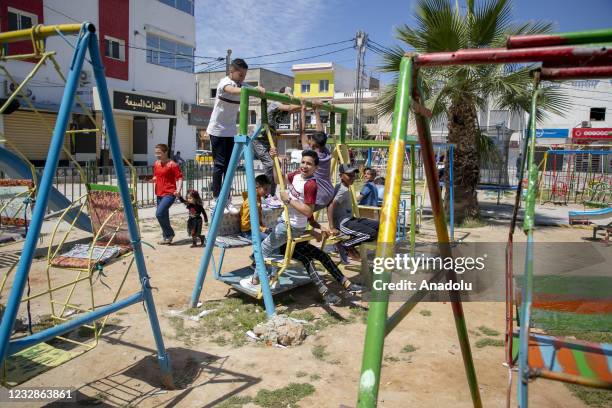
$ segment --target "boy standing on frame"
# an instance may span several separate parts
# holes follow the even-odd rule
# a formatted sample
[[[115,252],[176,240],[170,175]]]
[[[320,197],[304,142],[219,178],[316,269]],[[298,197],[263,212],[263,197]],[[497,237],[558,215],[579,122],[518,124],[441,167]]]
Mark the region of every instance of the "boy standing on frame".
[[[237,58],[231,62],[228,76],[221,79],[217,86],[214,106],[210,121],[206,131],[210,137],[213,160],[213,173],[212,182],[213,200],[211,204],[211,208],[215,207],[219,198],[222,183],[227,171],[234,145],[234,138],[237,134],[237,127],[236,120],[239,110],[241,89],[249,67],[244,60]],[[237,214],[238,210],[231,203],[231,198],[227,197],[228,202],[223,212]],[[266,89],[257,85],[257,90],[263,93]]]

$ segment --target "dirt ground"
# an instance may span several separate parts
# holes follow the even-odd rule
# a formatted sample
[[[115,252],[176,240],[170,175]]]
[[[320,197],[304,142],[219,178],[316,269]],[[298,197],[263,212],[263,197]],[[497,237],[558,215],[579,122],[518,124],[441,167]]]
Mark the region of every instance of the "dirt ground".
[[[203,249],[189,247],[182,217],[174,217],[173,222],[178,229],[178,242],[171,246],[158,246],[159,230],[154,219],[141,221],[143,241],[154,244],[155,248],[144,245],[144,253],[166,346],[169,352],[178,389],[170,391],[161,388],[153,338],[143,305],[136,304],[113,315],[97,347],[21,385],[29,387],[76,387],[80,405],[159,407],[213,407],[235,401],[240,397],[254,397],[262,389],[275,390],[293,383],[310,383],[315,391],[296,402],[301,407],[355,407],[365,331],[364,312],[347,306],[323,308],[314,289],[310,285],[294,291],[278,309],[282,313],[311,311],[317,321],[329,321],[330,311],[346,321],[335,319],[333,324],[322,325],[299,346],[283,349],[249,342],[239,347],[214,341],[214,335],[182,335],[171,317],[172,310],[186,310]],[[379,407],[472,407],[450,305],[441,303],[420,303],[386,339],[379,402]],[[473,347],[478,340],[487,337],[480,328],[484,326],[496,332],[491,338],[503,340],[505,305],[501,302],[474,302],[463,304],[484,407],[505,407],[508,371],[502,364],[504,360],[504,346]],[[529,386],[532,407],[586,407],[564,384],[538,379]],[[107,266],[93,284],[97,305],[109,302],[127,264],[120,261]],[[505,242],[508,233],[504,220],[482,227],[456,230],[457,235],[469,232],[467,241]],[[538,241],[579,242],[591,233],[587,230],[558,227],[540,227],[535,234]],[[210,301],[236,297],[248,303],[253,301],[239,295],[208,273],[202,296],[205,309]],[[247,266],[250,248],[231,249],[225,259],[224,271]],[[32,264],[31,284],[33,294],[47,286],[43,257]],[[133,269],[122,291],[122,297],[138,290],[140,284]],[[20,243],[0,249],[3,260],[18,256]],[[48,310],[48,298],[44,297],[31,302],[35,317],[42,310]],[[89,293],[83,290],[76,292],[73,303],[87,306]],[[424,222],[423,236],[433,236],[432,222]],[[184,324],[188,328],[198,327],[187,319]],[[358,272],[347,270],[347,276],[354,277]],[[39,247],[48,246],[48,236]],[[61,280],[63,271],[53,278]],[[42,406],[34,403],[19,406]],[[517,241],[524,240],[519,231]],[[19,314],[24,318],[25,306]],[[244,407],[258,406],[251,402]],[[513,386],[513,401],[517,391]],[[391,312],[398,304],[391,304]]]

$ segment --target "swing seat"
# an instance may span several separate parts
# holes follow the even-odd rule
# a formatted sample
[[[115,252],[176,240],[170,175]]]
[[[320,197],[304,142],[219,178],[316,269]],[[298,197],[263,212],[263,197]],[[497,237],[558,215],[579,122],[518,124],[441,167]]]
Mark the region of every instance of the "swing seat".
[[[531,376],[555,379],[566,382],[574,382],[584,378],[592,386],[612,390],[612,344],[587,342],[578,340],[539,334],[529,334],[528,359]],[[514,330],[513,335],[513,360],[517,360],[519,349],[519,330]]]
[[[290,264],[278,278],[277,283],[271,287],[271,292],[273,296],[285,292],[289,291],[301,286],[311,283],[311,279],[303,268],[295,264]],[[251,267],[244,267],[239,269],[225,273],[219,277],[219,280],[229,285],[236,290],[254,298],[259,299],[259,285],[253,291],[240,285],[240,281],[244,279],[249,278],[253,275],[254,271]]]
[[[99,266],[107,263],[114,258],[124,256],[132,251],[131,241],[128,232],[120,194],[117,187],[113,186],[88,184],[87,187],[88,191],[86,198],[92,226],[93,238],[91,245],[76,244],[66,252],[59,254],[62,244],[58,249],[48,260],[48,266],[64,269],[72,269],[92,271]],[[64,219],[60,218],[59,223]]]
[[[24,218],[24,201],[28,199],[33,199],[35,187],[31,179],[0,179],[0,227],[14,227],[25,228],[29,223],[29,219]]]
[[[87,349],[80,348],[69,350],[55,347],[47,343],[40,343],[33,346],[6,358],[5,383],[7,387],[13,387],[23,383],[51,369],[59,366],[71,360],[87,351]]]

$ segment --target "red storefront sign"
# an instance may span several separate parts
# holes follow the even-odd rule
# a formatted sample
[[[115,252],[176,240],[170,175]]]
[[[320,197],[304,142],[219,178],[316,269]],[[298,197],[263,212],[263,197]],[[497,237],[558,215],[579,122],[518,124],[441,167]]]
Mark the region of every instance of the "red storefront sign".
[[[572,128],[572,139],[612,139],[612,128]]]

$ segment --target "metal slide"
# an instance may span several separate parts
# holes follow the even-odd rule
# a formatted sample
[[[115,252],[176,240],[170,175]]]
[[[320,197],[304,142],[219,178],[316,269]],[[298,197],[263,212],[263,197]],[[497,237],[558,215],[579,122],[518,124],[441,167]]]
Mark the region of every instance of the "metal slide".
[[[0,170],[10,177],[18,179],[32,179],[31,167],[15,154],[0,145]],[[48,204],[50,210],[54,212],[63,210],[71,204],[71,201],[62,194],[57,189],[53,188],[50,192]],[[77,219],[74,226],[86,232],[91,232],[91,223],[89,217],[85,214],[81,213],[75,208],[66,214],[65,220],[71,222],[78,215]]]

